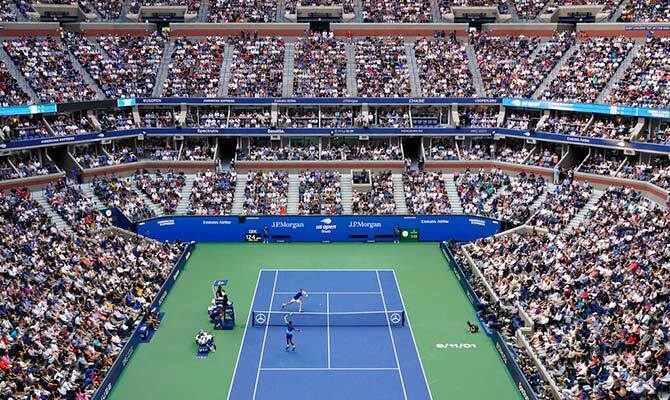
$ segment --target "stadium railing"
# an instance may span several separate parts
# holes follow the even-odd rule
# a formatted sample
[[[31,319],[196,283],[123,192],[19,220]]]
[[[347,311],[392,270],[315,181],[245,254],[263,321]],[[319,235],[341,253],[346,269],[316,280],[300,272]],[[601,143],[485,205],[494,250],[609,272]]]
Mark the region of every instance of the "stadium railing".
[[[540,400],[523,373],[521,368],[516,361],[513,350],[509,346],[499,332],[495,331],[487,331],[503,361],[523,397],[530,400]],[[448,246],[447,242],[442,242],[440,245],[441,250],[454,274],[465,292],[473,307],[477,312],[481,301],[472,287],[469,282],[466,275],[461,267],[457,262]]]

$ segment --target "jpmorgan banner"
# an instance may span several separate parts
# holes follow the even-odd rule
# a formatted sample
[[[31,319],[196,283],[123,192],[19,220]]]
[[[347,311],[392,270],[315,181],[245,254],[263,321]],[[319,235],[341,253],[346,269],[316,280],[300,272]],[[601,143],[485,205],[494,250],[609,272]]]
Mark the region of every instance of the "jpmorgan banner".
[[[468,241],[490,236],[499,232],[501,228],[500,221],[474,216],[455,215],[453,216],[264,216],[240,218],[236,217],[197,216],[165,217],[148,220],[137,223],[137,233],[160,241],[173,240],[204,242],[242,242],[251,233],[258,234],[267,230],[269,234],[268,240],[275,242],[364,242],[394,241],[394,227],[417,230],[421,241],[443,241],[447,240]]]

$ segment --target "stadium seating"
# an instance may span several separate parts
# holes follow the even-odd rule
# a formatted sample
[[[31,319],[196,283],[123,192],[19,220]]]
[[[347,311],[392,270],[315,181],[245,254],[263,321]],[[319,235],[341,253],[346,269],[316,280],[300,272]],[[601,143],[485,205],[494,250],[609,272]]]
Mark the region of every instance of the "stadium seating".
[[[332,33],[316,33],[306,38],[301,38],[295,45],[294,94],[299,97],[347,97],[346,77],[347,61],[344,42],[335,39]]]
[[[232,37],[229,44],[233,47],[233,61],[230,72],[231,77],[228,86],[228,92],[229,96],[246,97],[281,97],[285,41],[278,37],[260,37],[255,34],[246,34],[236,37]]]
[[[403,97],[410,95],[409,76],[404,44],[402,38],[366,38],[356,42],[356,60],[358,95],[362,97]]]
[[[187,214],[192,215],[227,215],[231,213],[232,209],[234,193],[237,182],[237,174],[233,171],[221,173],[217,173],[210,171],[206,171],[197,174],[189,198],[189,204]]]
[[[300,173],[298,214],[303,215],[331,215],[342,214],[343,211],[341,193],[341,174],[336,171],[331,171],[307,170]]]

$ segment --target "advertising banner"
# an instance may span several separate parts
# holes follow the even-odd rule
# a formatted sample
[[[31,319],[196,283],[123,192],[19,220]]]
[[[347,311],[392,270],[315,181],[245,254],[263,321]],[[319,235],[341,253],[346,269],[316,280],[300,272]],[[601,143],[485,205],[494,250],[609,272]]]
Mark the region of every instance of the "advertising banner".
[[[421,241],[437,241],[450,240],[467,241],[490,236],[499,232],[501,228],[499,221],[480,217],[455,215],[453,216],[264,216],[240,218],[236,217],[197,216],[165,217],[148,220],[137,223],[137,233],[160,241],[173,240],[204,242],[228,242],[259,241],[266,226],[269,234],[268,240],[272,242],[376,242],[393,241],[395,225],[409,231]]]

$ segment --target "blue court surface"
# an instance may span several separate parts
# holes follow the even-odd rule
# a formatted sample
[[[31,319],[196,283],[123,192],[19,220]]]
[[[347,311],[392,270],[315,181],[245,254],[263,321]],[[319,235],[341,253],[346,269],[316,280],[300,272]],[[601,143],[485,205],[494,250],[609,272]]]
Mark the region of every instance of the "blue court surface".
[[[313,399],[432,399],[393,270],[262,270],[259,275],[252,305],[228,398],[232,400],[262,399],[285,400],[307,396]],[[285,351],[286,336],[283,318],[289,311],[297,328],[303,330],[295,335],[296,352]],[[302,313],[298,313],[296,303],[282,310],[282,303],[287,302],[302,287],[310,294],[305,300]]]

